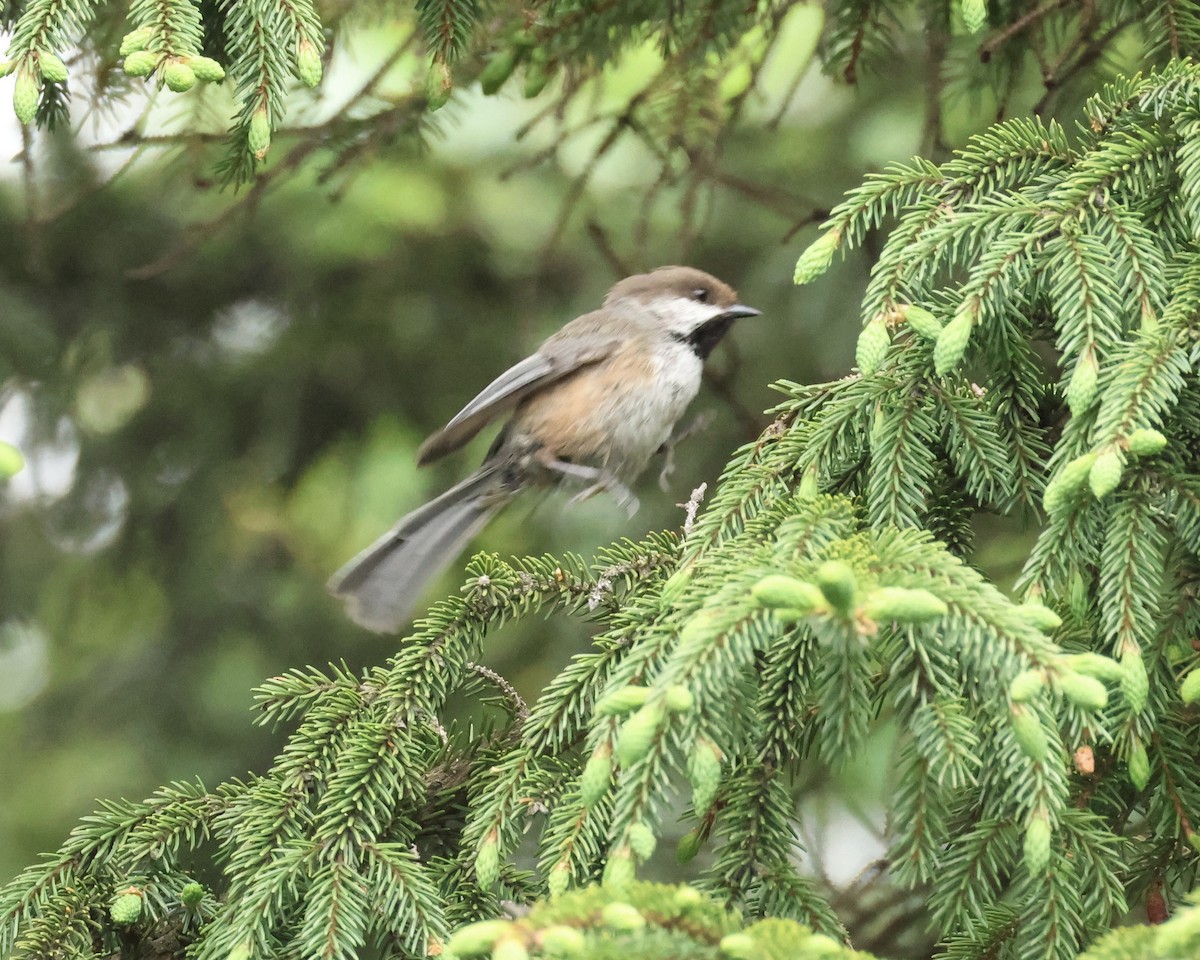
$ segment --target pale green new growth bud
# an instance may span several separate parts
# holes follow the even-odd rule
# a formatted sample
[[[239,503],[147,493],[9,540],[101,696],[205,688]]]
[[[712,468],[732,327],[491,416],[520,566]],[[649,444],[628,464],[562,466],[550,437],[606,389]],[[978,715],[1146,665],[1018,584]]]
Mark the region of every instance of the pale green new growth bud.
[[[205,891],[203,886],[199,883],[195,882],[190,882],[181,889],[180,896],[180,900],[184,907],[190,910],[193,910],[199,907],[203,900]]]
[[[204,82],[218,82],[224,79],[226,70],[215,60],[208,57],[199,56],[191,58],[188,64],[197,79]]]
[[[751,936],[743,932],[739,932],[725,935],[718,944],[720,951],[727,956],[739,960],[756,960],[760,955],[757,945]]]
[[[119,56],[126,57],[133,53],[145,50],[154,34],[153,27],[142,27],[124,35],[119,50]]]
[[[604,924],[611,929],[622,931],[631,931],[643,928],[646,924],[646,919],[635,907],[627,903],[616,902],[605,905],[601,910],[601,918]]]
[[[493,948],[490,960],[529,960],[529,953],[524,944],[517,939],[507,938],[499,941]]]
[[[1166,446],[1168,442],[1166,436],[1156,429],[1140,428],[1131,432],[1127,438],[1127,447],[1130,454],[1134,456],[1150,456],[1161,452]]]
[[[1140,652],[1134,649],[1129,649],[1122,654],[1120,662],[1121,674],[1120,681],[1123,696],[1132,713],[1139,713],[1144,710],[1148,699],[1149,681],[1144,661]]]
[[[794,283],[800,285],[808,283],[825,273],[832,261],[834,254],[840,246],[841,234],[840,229],[833,229],[823,234],[802,253],[797,262],[794,273]]]
[[[624,889],[634,882],[636,875],[635,865],[629,850],[625,848],[611,854],[606,862],[602,877],[602,885],[606,888],[619,891]]]
[[[1200,701],[1200,668],[1191,671],[1183,680],[1180,686],[1180,697],[1185,704],[1190,704]]]
[[[854,607],[857,588],[856,578],[852,567],[843,561],[834,560],[823,562],[816,572],[817,584],[826,600],[843,615],[847,615]]]
[[[1120,681],[1123,676],[1123,668],[1118,662],[1108,657],[1099,654],[1089,653],[1070,654],[1062,659],[1074,671],[1106,681]]]
[[[494,834],[484,840],[475,858],[475,873],[478,886],[483,890],[488,890],[499,880],[499,858],[498,841]]]
[[[1096,460],[1092,465],[1088,476],[1089,486],[1093,495],[1097,499],[1102,499],[1118,487],[1122,476],[1124,467],[1123,458],[1117,449],[1110,447],[1099,454]]]
[[[498,940],[511,926],[510,920],[486,920],[473,923],[461,928],[450,937],[446,944],[446,950],[461,957],[474,957],[490,951]]]
[[[1048,819],[1044,816],[1035,814],[1031,818],[1026,830],[1023,847],[1023,859],[1026,870],[1032,875],[1039,875],[1046,869],[1049,863],[1051,848],[1051,829]]]
[[[559,861],[550,871],[547,880],[548,893],[552,899],[566,892],[569,887],[572,876],[570,865],[565,861]]]
[[[642,707],[622,725],[617,745],[617,756],[623,768],[628,769],[644,758],[648,754],[657,734],[664,714],[663,704],[655,702]]]
[[[1049,515],[1059,511],[1082,486],[1089,476],[1090,472],[1098,457],[1097,452],[1089,452],[1067,463],[1049,482],[1043,495],[1043,507]]]
[[[425,84],[425,94],[428,112],[433,112],[441,108],[448,100],[453,89],[452,75],[447,64],[443,63],[435,63],[427,73]]]
[[[0,480],[6,479],[16,474],[23,468],[25,461],[22,453],[18,448],[4,441],[0,441]]]
[[[823,934],[813,934],[803,942],[804,949],[806,958],[817,958],[826,956],[843,955],[847,949],[831,938]]]
[[[1085,352],[1076,365],[1066,391],[1066,400],[1072,415],[1078,416],[1083,414],[1094,402],[1097,392],[1099,365],[1094,353],[1090,349]]]
[[[679,567],[663,584],[660,593],[660,601],[664,607],[670,607],[682,596],[691,580],[693,575],[692,563]]]
[[[13,96],[13,110],[20,123],[25,124],[31,122],[36,116],[40,92],[40,85],[34,74],[23,68],[18,74],[15,82]]]
[[[320,51],[307,39],[302,39],[297,47],[296,68],[297,75],[303,84],[311,88],[317,86],[322,79],[323,69]]]
[[[864,614],[878,622],[923,623],[942,618],[949,610],[945,602],[927,590],[896,587],[882,587],[870,592],[863,605]]]
[[[976,316],[974,308],[964,303],[950,322],[942,329],[937,338],[933,353],[935,369],[939,375],[945,374],[955,367],[962,360],[972,332]]]
[[[882,315],[877,315],[864,327],[859,336],[856,348],[856,362],[863,375],[870,376],[879,369],[891,344],[891,337],[885,320]]]
[[[527,99],[535,98],[541,93],[553,75],[544,57],[535,55],[525,68],[525,81],[523,89],[523,96]]]
[[[717,94],[721,101],[730,102],[742,97],[751,86],[754,80],[755,74],[753,66],[745,60],[733,61],[732,65],[719,81]]]
[[[688,777],[692,787],[693,807],[698,816],[708,810],[712,803],[720,786],[722,755],[718,747],[705,737],[701,737],[695,743],[688,756]]]
[[[265,106],[260,106],[253,113],[247,132],[247,142],[250,152],[259,160],[264,158],[270,146],[272,129],[269,114]]]
[[[1035,711],[1019,704],[1013,707],[1010,713],[1010,721],[1015,738],[1025,754],[1036,762],[1043,762],[1049,754],[1049,739]]]
[[[1025,603],[1016,607],[1015,611],[1024,622],[1045,633],[1051,633],[1062,625],[1062,620],[1054,611],[1040,603]]]
[[[545,928],[538,935],[542,949],[551,956],[560,957],[574,957],[582,953],[586,946],[586,940],[584,934],[576,928],[564,925],[556,925]]]
[[[987,13],[986,0],[960,0],[960,10],[964,25],[968,31],[973,34],[979,32],[987,23]]]
[[[1067,672],[1057,677],[1058,687],[1066,697],[1078,707],[1089,710],[1103,709],[1107,705],[1108,697],[1107,690],[1102,682],[1092,677],[1073,672]]]
[[[807,501],[816,497],[820,492],[818,471],[815,466],[806,469],[802,476],[796,492],[796,499],[802,501]]]
[[[126,892],[115,898],[110,906],[109,913],[112,922],[119,926],[127,926],[136,922],[142,914],[143,898],[140,893]]]
[[[1046,676],[1044,671],[1037,669],[1030,669],[1022,672],[1015,677],[1010,686],[1010,697],[1015,702],[1022,703],[1027,702],[1037,696],[1045,686]]]
[[[933,313],[921,307],[914,305],[908,305],[901,308],[901,313],[908,324],[918,335],[927,340],[936,341],[943,328],[942,324]]]
[[[485,95],[493,95],[499,90],[512,74],[518,62],[518,52],[514,49],[507,49],[499,52],[489,61],[479,75],[480,86]]]
[[[149,76],[157,66],[159,59],[159,55],[145,50],[139,50],[131,53],[125,57],[123,67],[125,73],[130,76],[139,77]]]
[[[185,92],[193,87],[197,81],[196,75],[190,65],[171,59],[162,69],[162,77],[165,84],[169,89],[175,92]]]
[[[54,53],[42,50],[38,55],[38,64],[42,77],[47,81],[61,84],[66,82],[68,74],[67,68],[63,61]]]
[[[628,685],[605,694],[596,704],[595,711],[597,715],[606,716],[619,716],[629,713],[645,704],[649,698],[651,691],[647,688],[632,685]]]
[[[826,605],[826,599],[819,587],[789,576],[776,574],[767,576],[758,581],[751,589],[751,594],[758,604],[769,609],[785,609],[807,613]]]
[[[675,712],[688,712],[694,707],[694,697],[685,685],[675,684],[668,687],[664,695],[664,702],[668,710]]]
[[[631,825],[627,834],[627,839],[630,847],[640,860],[644,862],[652,857],[657,844],[657,840],[651,828],[645,823],[639,822]]]
[[[703,608],[691,616],[684,624],[680,631],[679,641],[681,646],[708,642],[720,634],[728,625],[728,616],[725,611],[715,608]]]
[[[607,744],[603,744],[595,750],[585,766],[580,778],[580,793],[583,804],[588,808],[592,807],[602,799],[607,792],[611,783],[612,765],[611,750]]]
[[[679,839],[676,848],[676,862],[682,865],[690,862],[698,853],[702,845],[701,835],[698,829],[693,829]]]
[[[872,419],[872,423],[869,435],[870,442],[873,446],[881,444],[886,440],[887,424],[887,418],[881,403],[876,408]]]
[[[801,620],[813,614],[815,610],[809,609],[800,609],[783,607],[774,609],[772,612],[775,618],[784,623],[790,624]],[[823,599],[822,594],[822,601],[819,612],[827,610],[828,608]]]
[[[702,904],[705,896],[693,887],[686,885],[678,887],[672,898],[674,905],[682,909],[684,909]]]
[[[1140,739],[1135,739],[1131,745],[1127,759],[1127,767],[1129,782],[1139,791],[1145,788],[1148,782],[1150,774],[1149,758],[1145,747]]]

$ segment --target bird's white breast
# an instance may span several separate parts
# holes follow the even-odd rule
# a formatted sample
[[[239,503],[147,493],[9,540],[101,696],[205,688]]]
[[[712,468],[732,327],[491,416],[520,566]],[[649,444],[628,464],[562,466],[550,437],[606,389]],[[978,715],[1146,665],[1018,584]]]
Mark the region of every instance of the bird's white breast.
[[[629,384],[620,401],[611,412],[612,447],[608,467],[623,478],[631,479],[643,471],[651,458],[670,437],[677,422],[698,392],[701,382],[703,362],[688,345],[674,340],[664,340],[650,353],[649,362],[651,376],[647,379]]]

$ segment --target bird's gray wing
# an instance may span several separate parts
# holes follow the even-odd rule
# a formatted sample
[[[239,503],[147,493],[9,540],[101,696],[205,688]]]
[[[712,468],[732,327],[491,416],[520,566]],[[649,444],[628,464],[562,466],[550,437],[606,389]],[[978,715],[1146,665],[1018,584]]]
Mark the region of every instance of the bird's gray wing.
[[[612,353],[618,342],[614,339],[583,341],[553,338],[536,353],[514,365],[490,383],[441,429],[425,440],[418,452],[418,462],[423,465],[458,449],[472,439],[481,429],[498,416],[511,410],[526,396],[569,375],[582,367],[601,361]]]

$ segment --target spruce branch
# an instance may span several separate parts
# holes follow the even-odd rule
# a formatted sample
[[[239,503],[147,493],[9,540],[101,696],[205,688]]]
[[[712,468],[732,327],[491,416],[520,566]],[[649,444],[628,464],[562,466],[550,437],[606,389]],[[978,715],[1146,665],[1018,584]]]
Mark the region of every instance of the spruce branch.
[[[862,303],[872,334],[861,373],[820,385],[781,384],[775,422],[737,452],[685,538],[664,534],[614,544],[596,559],[474,557],[460,593],[434,605],[388,662],[355,674],[342,665],[297,670],[266,681],[257,693],[260,723],[296,725],[268,771],[215,789],[173,784],[143,804],[110,804],[0,893],[0,948],[48,952],[56,937],[86,953],[149,942],[165,924],[191,956],[356,956],[378,944],[403,956],[443,951],[523,956],[596,941],[625,954],[646,937],[668,956],[742,955],[803,957],[815,938],[791,920],[843,937],[827,883],[803,877],[796,781],[862,758],[880,730],[895,736],[883,877],[927,903],[946,957],[1074,957],[1142,898],[1157,919],[1194,884],[1200,802],[1194,744],[1200,729],[1192,694],[1200,581],[1200,272],[1192,197],[1197,67],[1181,63],[1114,83],[1090,104],[1077,137],[1042,122],[1000,124],[943,165],[918,162],[886,172],[838,208],[801,274],[814,282],[839,249],[892,224]],[[600,630],[527,709],[504,680],[478,667],[483,642],[508,622],[538,614],[586,619]],[[980,514],[1010,515],[1023,507],[1037,527],[1012,598],[976,567],[967,530]],[[745,24],[742,4],[683,11],[662,27],[673,57],[724,47]],[[635,880],[678,814],[687,830],[678,852],[719,906],[692,890],[653,888]],[[1126,958],[1190,943],[1193,906],[1139,946],[1117,934],[1098,955]],[[590,21],[572,5],[548,14],[592,32],[593,53],[640,28],[607,4]],[[192,915],[181,907],[188,863],[213,847],[220,891]],[[855,3],[834,12],[860,39],[848,62],[858,69],[885,6]],[[284,41],[276,67],[252,60],[251,87],[285,69],[301,30],[297,20],[273,27]],[[1100,10],[1077,46],[1048,51],[1069,69],[1114,18]],[[486,695],[486,719],[467,729],[451,717],[453,698]],[[113,895],[135,897],[138,916],[110,909]],[[765,919],[744,931],[726,907]],[[529,913],[500,920],[505,898]],[[623,120],[637,127],[647,94]]]

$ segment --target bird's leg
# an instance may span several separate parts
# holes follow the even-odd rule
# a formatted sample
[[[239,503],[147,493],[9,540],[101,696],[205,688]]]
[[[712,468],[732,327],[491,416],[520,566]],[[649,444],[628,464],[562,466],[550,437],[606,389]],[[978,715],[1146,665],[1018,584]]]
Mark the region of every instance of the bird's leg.
[[[637,496],[614,475],[608,471],[600,468],[577,464],[555,458],[551,455],[539,452],[536,459],[543,467],[566,476],[591,481],[591,485],[571,498],[569,502],[573,503],[587,499],[601,492],[607,492],[613,495],[619,505],[626,506],[631,517],[640,506]]]
[[[674,470],[674,450],[677,445],[692,434],[706,429],[711,423],[715,416],[714,411],[708,410],[697,414],[686,427],[675,433],[662,444],[657,452],[664,454],[664,462],[658,478],[660,488],[666,492],[669,488],[668,478]]]
[[[618,504],[627,508],[628,515],[632,517],[638,510],[640,506],[639,500],[629,487],[624,484],[608,471],[600,471],[600,478],[593,484],[571,498],[572,503],[585,500],[601,492],[606,492],[612,495]]]
[[[537,459],[541,465],[550,470],[566,476],[594,482],[598,482],[603,476],[603,471],[597,468],[558,459],[548,455],[544,456],[539,455]]]

